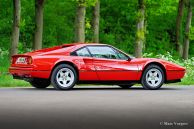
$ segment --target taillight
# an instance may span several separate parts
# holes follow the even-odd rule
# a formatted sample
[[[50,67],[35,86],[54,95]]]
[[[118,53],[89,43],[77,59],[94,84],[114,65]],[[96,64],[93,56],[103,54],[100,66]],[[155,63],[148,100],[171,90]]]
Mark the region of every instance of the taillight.
[[[12,57],[12,62],[11,60],[12,64],[32,64],[32,58],[29,56],[20,56],[22,57],[19,56],[17,57]]]
[[[27,63],[30,64],[32,64],[32,58],[30,57],[27,58]]]

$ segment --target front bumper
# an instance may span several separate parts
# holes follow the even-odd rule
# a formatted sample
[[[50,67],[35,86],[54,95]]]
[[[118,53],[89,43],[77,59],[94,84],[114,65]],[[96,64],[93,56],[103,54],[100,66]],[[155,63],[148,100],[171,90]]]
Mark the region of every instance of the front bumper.
[[[184,77],[185,73],[185,70],[169,70],[166,72],[167,76],[167,81],[174,80],[178,80]]]

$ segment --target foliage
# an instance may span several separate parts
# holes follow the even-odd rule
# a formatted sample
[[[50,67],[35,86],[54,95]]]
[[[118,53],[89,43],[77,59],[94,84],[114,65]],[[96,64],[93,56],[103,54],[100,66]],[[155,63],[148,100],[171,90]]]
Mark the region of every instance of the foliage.
[[[134,45],[136,34],[136,18],[138,14],[137,10],[138,6],[138,1],[119,0],[101,0],[100,29],[100,42],[105,43],[111,44],[129,53],[134,53]],[[174,31],[177,12],[178,0],[160,0],[156,1],[150,0],[146,0],[146,27],[145,44],[145,48],[144,52],[157,54],[164,53],[168,51],[176,55],[174,44],[175,40],[175,33]],[[81,0],[51,0],[53,1],[46,1],[44,11],[44,22],[43,43],[43,47],[48,47],[62,44],[63,43],[67,43],[74,42],[74,25],[76,9],[77,2]],[[27,51],[32,48],[33,37],[34,33],[34,16],[35,18],[34,0],[21,0],[22,8],[21,13],[20,35],[20,39],[19,52],[22,53]],[[0,9],[0,48],[9,50],[12,21],[12,12],[13,6],[11,1],[1,0]],[[82,0],[87,4],[86,19],[86,41],[91,43],[92,39],[92,29],[91,25],[92,19],[92,8],[97,0]],[[193,26],[191,29],[190,39],[192,40],[190,44],[190,56],[194,55]],[[186,17],[186,13],[185,11],[184,17]],[[137,34],[141,37],[141,33]],[[194,19],[192,23],[194,23]]]
[[[2,50],[0,47],[0,59],[3,60],[7,55],[8,57],[8,50]]]
[[[11,33],[12,21],[12,6],[9,5],[12,5],[12,1],[1,1],[0,4],[1,2],[0,7],[0,13],[1,11],[0,16],[0,48],[7,49],[9,48],[10,38]]]
[[[194,28],[193,25],[190,29],[190,40],[194,41]]]
[[[97,1],[98,0],[71,0],[74,2],[78,3],[79,5],[88,6],[94,6]]]
[[[10,62],[9,63],[8,53],[9,55],[8,50],[4,50],[0,48],[0,75],[2,71],[3,72],[7,72],[8,71],[8,67]]]

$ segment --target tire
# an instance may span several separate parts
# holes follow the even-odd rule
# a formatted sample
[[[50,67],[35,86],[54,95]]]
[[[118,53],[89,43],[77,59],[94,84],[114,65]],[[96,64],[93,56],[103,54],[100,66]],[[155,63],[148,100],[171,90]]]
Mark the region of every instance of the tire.
[[[50,80],[46,79],[44,79],[34,78],[33,80],[29,82],[33,87],[41,89],[48,87],[50,84]]]
[[[119,85],[120,87],[124,89],[128,89],[132,87],[134,84],[127,84],[129,85],[123,84],[125,85]]]
[[[51,77],[51,83],[55,89],[60,90],[68,90],[72,89],[75,85],[77,81],[77,74],[74,68],[71,66],[67,64],[61,64],[57,66],[53,71]]]
[[[141,83],[144,89],[155,90],[160,88],[163,84],[165,79],[165,75],[163,70],[161,69],[162,68],[156,65],[149,65],[145,70],[143,73],[141,81]]]

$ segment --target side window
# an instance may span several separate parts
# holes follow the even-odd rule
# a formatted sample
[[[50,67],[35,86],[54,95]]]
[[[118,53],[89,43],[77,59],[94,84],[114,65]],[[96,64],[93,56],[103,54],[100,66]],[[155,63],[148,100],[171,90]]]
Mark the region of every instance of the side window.
[[[117,50],[114,49],[118,57],[123,60],[128,60],[129,57],[126,55]]]
[[[72,53],[71,55],[76,56],[89,57],[91,57],[90,54],[86,48],[81,48],[83,49],[80,49]]]
[[[120,59],[113,49],[111,47],[105,46],[88,46],[88,50],[89,49],[91,54],[92,54],[93,57],[99,58],[114,59]]]

